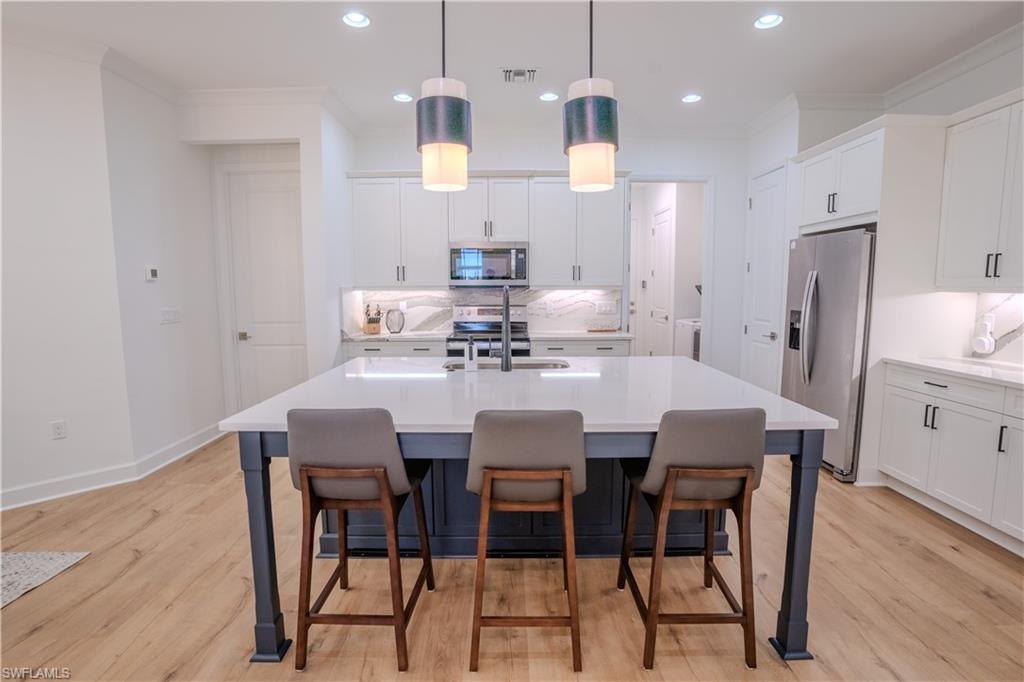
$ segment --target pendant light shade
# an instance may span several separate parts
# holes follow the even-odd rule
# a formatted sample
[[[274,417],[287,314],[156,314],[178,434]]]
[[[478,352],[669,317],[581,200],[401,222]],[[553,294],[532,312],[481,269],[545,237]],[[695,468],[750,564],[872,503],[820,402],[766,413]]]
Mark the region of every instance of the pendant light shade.
[[[454,191],[465,190],[468,184],[468,154],[472,149],[471,132],[471,104],[466,98],[466,85],[459,80],[447,78],[433,78],[422,82],[421,97],[417,102],[417,148],[422,158],[422,181],[425,189],[435,191]]]
[[[472,148],[471,105],[467,98],[467,89],[464,82],[446,77],[445,2],[441,2],[442,35],[442,77],[425,80],[421,87],[421,97],[417,102],[417,150],[421,153],[423,187],[428,190],[445,192],[465,190],[468,185],[468,155]]]
[[[569,157],[570,189],[579,192],[599,192],[613,189],[615,182],[615,154],[618,148],[618,125],[617,102],[614,98],[614,86],[610,80],[593,77],[593,0],[589,3],[590,19],[590,77],[572,83],[569,88],[567,100],[563,107],[563,127],[564,151]]]
[[[606,79],[589,78],[574,82],[570,87],[563,117],[564,149],[569,158],[570,188],[578,192],[593,192],[611,190],[615,185],[615,153],[618,148],[618,130],[617,105],[612,82]]]

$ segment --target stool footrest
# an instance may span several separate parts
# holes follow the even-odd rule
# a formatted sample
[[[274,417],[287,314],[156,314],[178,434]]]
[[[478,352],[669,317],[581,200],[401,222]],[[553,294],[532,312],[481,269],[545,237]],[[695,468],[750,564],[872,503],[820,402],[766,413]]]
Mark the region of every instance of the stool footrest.
[[[362,614],[321,614],[310,614],[307,619],[307,623],[314,624],[337,625],[383,625],[392,626],[396,623],[394,615]]]
[[[738,624],[743,622],[744,618],[744,614],[728,613],[666,613],[662,612],[658,614],[658,624]]]
[[[562,626],[567,627],[571,626],[571,618],[568,616],[482,616],[480,622],[481,626],[488,627],[557,627]]]

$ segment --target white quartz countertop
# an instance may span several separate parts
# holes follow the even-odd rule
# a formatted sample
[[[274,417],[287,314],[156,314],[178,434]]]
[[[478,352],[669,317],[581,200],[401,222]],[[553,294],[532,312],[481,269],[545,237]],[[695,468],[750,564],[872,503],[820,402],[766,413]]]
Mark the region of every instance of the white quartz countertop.
[[[883,362],[934,371],[944,374],[977,380],[1018,389],[1024,388],[1024,366],[1004,362],[980,360],[971,358],[934,358],[886,357]]]
[[[350,342],[389,342],[442,341],[446,339],[450,332],[446,331],[421,331],[417,332],[411,332],[372,334],[359,333],[346,336],[343,340]]]
[[[836,429],[837,420],[685,357],[577,357],[563,359],[571,364],[567,369],[462,372],[447,372],[441,367],[446,358],[356,358],[220,422],[221,431],[286,431],[286,414],[292,408],[356,408],[379,407],[390,410],[398,432],[470,433],[476,412],[486,409],[575,409],[583,413],[586,432],[656,432],[663,412],[675,409],[714,409],[760,407],[766,411],[768,430]]]

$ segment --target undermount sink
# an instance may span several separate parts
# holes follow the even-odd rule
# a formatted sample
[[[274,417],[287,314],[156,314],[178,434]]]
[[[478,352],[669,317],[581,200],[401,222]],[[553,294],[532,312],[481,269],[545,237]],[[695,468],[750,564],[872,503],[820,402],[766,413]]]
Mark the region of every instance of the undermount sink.
[[[526,359],[522,360],[518,360],[514,358],[512,364],[512,370],[547,370],[566,369],[570,367],[569,363],[563,360],[555,360],[549,359],[533,361]],[[477,366],[479,370],[500,370],[500,360],[494,359],[478,360]],[[465,370],[465,362],[462,360],[450,360],[443,363],[442,368],[450,372],[456,371]]]

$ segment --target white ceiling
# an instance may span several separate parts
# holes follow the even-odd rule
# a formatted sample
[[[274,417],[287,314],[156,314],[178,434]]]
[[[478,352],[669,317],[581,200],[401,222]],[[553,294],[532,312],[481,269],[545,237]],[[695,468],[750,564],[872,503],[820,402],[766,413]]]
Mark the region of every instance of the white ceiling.
[[[595,11],[595,75],[614,80],[624,135],[671,135],[742,131],[760,113],[790,93],[881,93],[1023,20],[1024,2],[699,3],[598,2]],[[233,2],[3,3],[5,33],[23,23],[52,29],[110,46],[180,89],[330,86],[354,114],[361,130],[406,127],[414,117],[414,104],[398,104],[390,97],[400,90],[417,96],[420,81],[440,73],[440,2],[389,3],[356,1],[349,3]],[[587,4],[580,2],[448,2],[448,75],[467,82],[476,120],[492,127],[541,128],[560,125],[560,102],[542,103],[536,97],[547,89],[563,94],[571,81],[587,75]],[[505,85],[500,69],[506,65],[538,68],[538,82],[528,85]],[[373,19],[370,28],[358,30],[342,25],[340,16],[351,8],[363,11]],[[754,30],[753,19],[770,9],[784,14],[785,22],[775,30]],[[679,97],[693,90],[705,96],[698,105],[682,105]]]

